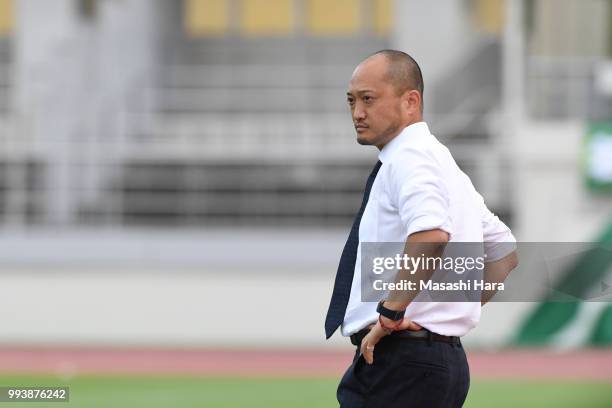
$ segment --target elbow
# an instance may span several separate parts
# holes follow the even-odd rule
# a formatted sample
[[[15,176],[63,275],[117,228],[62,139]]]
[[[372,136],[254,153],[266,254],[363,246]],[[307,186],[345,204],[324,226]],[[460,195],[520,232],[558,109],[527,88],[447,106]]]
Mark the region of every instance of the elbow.
[[[514,252],[509,255],[508,264],[509,262],[509,269],[510,271],[515,269],[518,266],[519,262],[518,256],[515,250]]]
[[[450,239],[450,234],[447,232],[441,229],[434,229],[436,230],[432,230],[428,231],[429,235],[430,242],[435,243],[441,244],[443,245],[448,243]]]

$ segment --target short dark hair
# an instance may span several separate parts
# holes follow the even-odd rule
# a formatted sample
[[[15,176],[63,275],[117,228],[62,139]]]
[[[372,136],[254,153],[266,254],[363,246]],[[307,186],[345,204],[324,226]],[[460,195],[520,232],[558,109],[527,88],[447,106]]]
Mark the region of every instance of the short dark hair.
[[[399,50],[387,49],[383,49],[372,54],[367,58],[379,55],[383,55],[389,63],[387,74],[388,79],[394,86],[398,94],[402,94],[408,90],[417,90],[421,95],[421,110],[423,107],[423,102],[424,84],[421,70],[415,59],[408,54]]]

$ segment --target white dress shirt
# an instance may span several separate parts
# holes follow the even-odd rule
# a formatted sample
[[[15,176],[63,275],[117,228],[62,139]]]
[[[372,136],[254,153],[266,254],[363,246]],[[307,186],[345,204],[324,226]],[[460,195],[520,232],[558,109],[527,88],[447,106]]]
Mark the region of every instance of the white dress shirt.
[[[476,191],[468,176],[460,170],[447,148],[431,134],[426,122],[418,122],[407,127],[381,150],[379,157],[382,164],[373,185],[359,228],[359,245],[349,301],[342,326],[342,334],[347,337],[377,321],[376,302],[361,302],[361,242],[405,242],[408,236],[416,232],[437,229],[450,233],[450,242],[482,242],[487,262],[498,260],[512,252],[514,245],[495,245],[499,243],[516,242],[509,228],[488,210],[481,195]],[[440,334],[451,336],[463,336],[476,325],[480,318],[481,302],[429,302],[412,302],[406,310],[406,316],[423,327]]]

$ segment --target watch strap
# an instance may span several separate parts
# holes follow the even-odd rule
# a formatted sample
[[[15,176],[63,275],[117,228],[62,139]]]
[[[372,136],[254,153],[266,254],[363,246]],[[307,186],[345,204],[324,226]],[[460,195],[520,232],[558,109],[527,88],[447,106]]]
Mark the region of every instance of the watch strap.
[[[379,314],[393,321],[403,320],[405,314],[405,310],[399,311],[392,310],[385,307],[384,308],[383,302],[384,304],[385,300],[381,300],[378,304],[377,309],[376,309]]]

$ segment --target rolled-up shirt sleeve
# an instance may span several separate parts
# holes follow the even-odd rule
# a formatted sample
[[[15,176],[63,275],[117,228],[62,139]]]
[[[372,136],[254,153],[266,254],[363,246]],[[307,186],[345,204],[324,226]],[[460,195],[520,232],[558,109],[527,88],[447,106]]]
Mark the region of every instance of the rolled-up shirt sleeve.
[[[503,258],[516,250],[516,240],[511,231],[500,219],[489,210],[484,202],[483,198],[479,194],[479,200],[481,209],[484,249],[486,257],[486,262],[492,262]]]
[[[433,158],[428,156],[426,151],[420,151],[416,149],[409,149],[398,159],[390,163],[390,176],[389,185],[392,199],[397,208],[401,220],[407,231],[407,236],[417,232],[438,229],[444,230],[452,236],[453,230],[449,210],[450,201],[448,190],[445,184],[440,166]]]

